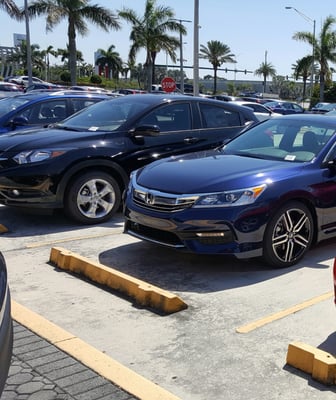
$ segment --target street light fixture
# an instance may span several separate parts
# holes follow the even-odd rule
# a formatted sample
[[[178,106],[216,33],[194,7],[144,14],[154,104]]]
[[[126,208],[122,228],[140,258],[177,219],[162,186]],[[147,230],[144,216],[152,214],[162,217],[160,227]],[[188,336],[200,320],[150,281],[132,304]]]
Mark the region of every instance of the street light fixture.
[[[309,17],[294,7],[288,6],[284,7],[287,9],[292,9],[307,21],[313,24],[313,41],[312,56],[311,75],[311,100],[313,95],[314,77],[314,72],[315,52],[315,34],[316,24],[316,20]]]
[[[180,31],[180,89],[183,94],[184,92],[184,80],[183,61],[183,35],[181,29]],[[173,19],[171,20],[178,21],[181,26],[183,22],[192,22],[191,20],[179,19]]]

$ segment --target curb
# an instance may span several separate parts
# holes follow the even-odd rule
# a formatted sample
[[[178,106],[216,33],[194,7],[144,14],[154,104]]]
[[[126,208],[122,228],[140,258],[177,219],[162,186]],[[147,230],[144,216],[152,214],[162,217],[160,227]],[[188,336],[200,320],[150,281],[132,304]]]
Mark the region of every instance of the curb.
[[[159,386],[134,372],[83,341],[77,337],[66,331],[32,311],[17,303],[12,298],[11,305],[12,318],[16,321],[69,355],[76,359],[89,368],[127,392],[133,395],[140,400],[182,400]]]
[[[312,375],[312,378],[325,384],[332,385],[336,383],[336,358],[324,351],[304,343],[298,342],[294,342],[288,345],[287,360],[288,364],[307,373]]]
[[[58,247],[53,247],[50,253],[50,262],[62,269],[71,271],[71,272],[82,275],[97,283],[118,291],[134,299],[140,305],[150,307],[168,314],[180,311],[187,308],[187,304],[177,296],[169,292],[152,285],[111,268],[90,260],[65,249]]]

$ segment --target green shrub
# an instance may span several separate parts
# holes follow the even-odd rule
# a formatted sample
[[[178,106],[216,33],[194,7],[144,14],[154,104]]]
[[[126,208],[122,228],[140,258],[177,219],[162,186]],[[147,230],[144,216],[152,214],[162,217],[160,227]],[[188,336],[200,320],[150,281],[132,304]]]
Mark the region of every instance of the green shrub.
[[[60,75],[60,79],[64,82],[71,82],[71,76],[69,71],[63,71]]]
[[[102,80],[100,76],[98,75],[92,75],[90,78],[90,82],[93,84],[101,84],[102,82]]]

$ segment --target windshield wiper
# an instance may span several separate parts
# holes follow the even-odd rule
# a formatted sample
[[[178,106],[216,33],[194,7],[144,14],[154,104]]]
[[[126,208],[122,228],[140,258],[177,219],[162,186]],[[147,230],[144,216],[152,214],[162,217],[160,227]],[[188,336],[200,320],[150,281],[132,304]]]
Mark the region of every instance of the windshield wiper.
[[[61,129],[69,131],[81,131],[84,129],[80,129],[69,126],[64,125],[60,124],[53,124],[49,125],[49,127],[54,128]]]

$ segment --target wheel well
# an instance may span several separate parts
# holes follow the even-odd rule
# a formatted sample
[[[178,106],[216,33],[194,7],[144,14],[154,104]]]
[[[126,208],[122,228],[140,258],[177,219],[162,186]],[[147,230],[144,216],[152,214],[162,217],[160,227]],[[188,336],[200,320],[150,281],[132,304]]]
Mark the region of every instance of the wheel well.
[[[306,206],[309,210],[311,214],[313,220],[314,228],[314,233],[313,237],[312,244],[315,244],[317,240],[317,225],[318,227],[317,220],[317,215],[313,203],[309,200],[305,198],[297,197],[299,198],[294,198],[288,199],[278,204],[277,205],[273,210],[272,215],[271,213],[270,218],[272,217],[277,210],[281,207],[282,207],[288,203],[292,202],[296,202],[301,203]]]
[[[117,171],[113,166],[103,165],[95,165],[89,164],[75,169],[76,170],[68,171],[63,177],[58,187],[57,193],[57,197],[63,202],[65,193],[67,193],[69,186],[73,180],[84,173],[89,172],[104,172],[108,174],[116,180],[120,189],[122,195],[127,185],[128,179],[126,173],[123,171]]]

